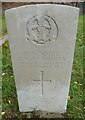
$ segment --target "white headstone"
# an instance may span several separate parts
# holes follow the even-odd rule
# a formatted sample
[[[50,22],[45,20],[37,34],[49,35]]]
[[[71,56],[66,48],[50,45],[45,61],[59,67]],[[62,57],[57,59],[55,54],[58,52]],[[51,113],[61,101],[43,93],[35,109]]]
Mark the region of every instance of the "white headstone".
[[[64,113],[66,110],[67,101],[69,90],[72,66],[74,50],[76,36],[79,10],[78,8],[68,6],[52,4],[40,4],[38,5],[28,5],[16,8],[11,9],[6,11],[6,16],[8,32],[12,61],[15,79],[17,91],[19,105],[19,109],[21,112],[25,112],[34,110],[36,107],[36,110],[40,110],[44,111],[53,112]]]

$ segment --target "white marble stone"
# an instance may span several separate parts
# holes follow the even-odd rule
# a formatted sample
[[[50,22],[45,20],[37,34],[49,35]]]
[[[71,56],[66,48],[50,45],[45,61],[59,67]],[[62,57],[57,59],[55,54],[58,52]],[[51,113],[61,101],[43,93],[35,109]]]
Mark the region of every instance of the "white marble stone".
[[[6,17],[7,25],[9,40],[10,47],[12,59],[12,63],[14,72],[15,80],[17,91],[19,107],[20,112],[25,112],[35,110],[33,109],[45,111],[52,112],[64,113],[66,111],[67,101],[71,76],[72,67],[74,51],[76,37],[78,18],[79,13],[79,9],[74,7],[60,5],[52,4],[39,4],[35,5],[28,5],[16,8],[11,9],[6,11]]]

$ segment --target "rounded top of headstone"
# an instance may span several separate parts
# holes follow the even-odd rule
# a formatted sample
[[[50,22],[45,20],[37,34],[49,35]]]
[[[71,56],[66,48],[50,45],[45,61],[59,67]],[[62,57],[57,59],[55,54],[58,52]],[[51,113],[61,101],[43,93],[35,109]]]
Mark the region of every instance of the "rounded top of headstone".
[[[35,6],[33,7],[46,6],[52,6],[61,7],[73,9],[80,9],[77,7],[71,6],[59,4],[48,4],[50,3],[46,4],[45,3],[43,4],[32,4],[20,6],[9,9],[4,12],[9,12],[14,11],[19,9]]]

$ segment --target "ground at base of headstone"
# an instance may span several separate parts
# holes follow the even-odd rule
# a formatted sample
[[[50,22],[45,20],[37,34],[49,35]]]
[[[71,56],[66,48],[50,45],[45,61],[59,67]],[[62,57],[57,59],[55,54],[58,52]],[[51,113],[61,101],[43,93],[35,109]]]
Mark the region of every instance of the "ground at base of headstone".
[[[60,113],[52,112],[40,111],[41,110],[37,111],[34,110],[34,111],[26,113],[22,113],[23,115],[23,117],[30,118],[66,118],[66,113]]]

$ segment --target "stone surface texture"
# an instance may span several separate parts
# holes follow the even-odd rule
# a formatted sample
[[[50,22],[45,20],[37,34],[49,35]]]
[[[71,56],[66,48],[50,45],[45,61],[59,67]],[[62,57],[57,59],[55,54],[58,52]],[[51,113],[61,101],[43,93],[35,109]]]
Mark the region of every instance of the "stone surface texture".
[[[67,100],[68,96],[70,83],[72,67],[74,51],[76,36],[79,11],[79,9],[77,8],[63,5],[49,4],[39,4],[35,5],[28,5],[11,9],[6,11],[6,17],[8,33],[10,47],[12,59],[12,63],[14,72],[15,79],[18,98],[19,108],[20,111],[23,112],[31,111],[36,109],[37,110],[46,111],[50,112],[65,113],[67,104]]]

